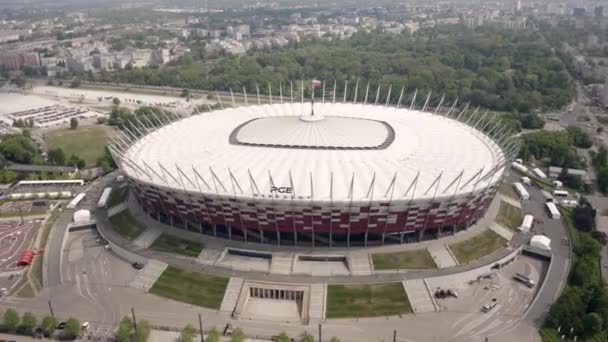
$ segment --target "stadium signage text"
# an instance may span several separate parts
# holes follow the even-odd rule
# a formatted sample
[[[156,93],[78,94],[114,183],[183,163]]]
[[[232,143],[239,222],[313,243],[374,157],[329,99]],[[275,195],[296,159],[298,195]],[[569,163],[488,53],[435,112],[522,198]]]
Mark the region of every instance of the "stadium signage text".
[[[293,188],[291,187],[276,187],[272,186],[270,189],[270,192],[273,193],[290,194],[293,192]]]

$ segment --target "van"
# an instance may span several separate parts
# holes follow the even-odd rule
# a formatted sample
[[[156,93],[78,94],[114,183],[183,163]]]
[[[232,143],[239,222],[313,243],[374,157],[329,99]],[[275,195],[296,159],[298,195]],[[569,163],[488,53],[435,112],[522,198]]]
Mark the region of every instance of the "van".
[[[487,304],[482,307],[482,311],[485,313],[486,313],[492,310],[497,304],[498,303],[496,298],[493,298],[491,303]]]

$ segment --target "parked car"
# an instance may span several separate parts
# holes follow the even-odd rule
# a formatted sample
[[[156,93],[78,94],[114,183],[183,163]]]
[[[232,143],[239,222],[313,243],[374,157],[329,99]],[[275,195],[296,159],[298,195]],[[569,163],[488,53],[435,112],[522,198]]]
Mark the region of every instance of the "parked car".
[[[138,262],[134,262],[132,265],[133,268],[140,270],[144,268],[144,265],[142,263]]]
[[[67,323],[68,322],[60,322],[56,327],[57,330],[63,330],[65,327]]]
[[[485,313],[489,312],[490,311],[496,306],[498,302],[496,298],[493,298],[491,303],[487,304],[482,307],[482,311]]]

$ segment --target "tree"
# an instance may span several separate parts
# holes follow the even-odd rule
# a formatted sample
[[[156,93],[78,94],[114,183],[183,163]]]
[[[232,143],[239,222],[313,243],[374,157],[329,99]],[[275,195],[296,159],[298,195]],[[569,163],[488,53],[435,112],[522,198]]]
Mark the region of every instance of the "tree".
[[[575,227],[580,230],[585,232],[589,232],[593,230],[595,223],[595,219],[596,211],[592,208],[590,204],[586,204],[584,205],[580,205],[574,208],[573,212],[573,216]]]
[[[71,317],[66,322],[66,324],[64,328],[64,333],[68,336],[78,336],[80,332],[81,328],[81,325],[79,320],[75,318]]]
[[[66,161],[65,155],[63,150],[61,148],[57,148],[55,149],[49,150],[47,155],[48,159],[48,162],[54,165],[65,165]]]
[[[13,171],[9,170],[5,170],[0,173],[0,183],[1,183],[5,184],[14,182],[17,178],[17,173]]]
[[[150,332],[150,326],[149,322],[145,320],[141,320],[137,322],[137,331],[135,331],[132,321],[128,317],[124,317],[121,321],[118,329],[115,335],[116,342],[144,342],[148,339]]]
[[[115,97],[113,99],[113,103],[117,108],[121,103],[121,102],[119,98]]]
[[[71,155],[67,162],[67,165],[72,166],[74,166],[80,169],[84,168],[86,165],[85,161],[77,156],[75,155]]]
[[[206,342],[220,342],[220,333],[218,329],[214,326],[209,332],[206,338],[205,339]]]
[[[3,319],[3,324],[11,331],[15,331],[19,325],[20,321],[20,317],[17,311],[11,308],[10,308],[5,311]]]
[[[41,328],[46,336],[52,336],[58,323],[58,321],[55,317],[51,316],[45,316],[42,321],[41,324]]]
[[[77,88],[81,86],[81,80],[79,79],[75,79],[71,82],[70,87],[71,88]]]
[[[232,332],[230,342],[244,342],[246,338],[246,336],[242,329],[238,327]]]
[[[279,336],[277,337],[276,341],[279,342],[290,342],[291,340],[291,339],[287,334],[286,332],[281,332]]]
[[[531,113],[531,114],[521,116],[521,124],[522,128],[529,129],[538,129],[543,128],[545,123],[544,121],[539,115],[535,113]]]
[[[304,335],[303,337],[302,335],[301,342],[314,342],[314,337],[310,335]]]
[[[71,129],[75,129],[77,128],[79,123],[77,118],[73,117],[70,120],[70,127]]]
[[[583,321],[584,327],[584,334],[587,336],[592,336],[602,331],[602,328],[603,324],[602,319],[598,313],[593,312],[586,315]]]
[[[180,336],[180,342],[193,342],[194,338],[196,334],[196,329],[191,325],[193,324],[187,324],[182,330]]]
[[[26,332],[31,334],[32,333],[34,328],[36,327],[37,321],[36,317],[30,312],[27,312],[23,314],[20,327],[22,329]]]
[[[589,134],[582,129],[578,127],[574,126],[569,126],[566,131],[570,136],[574,145],[575,146],[581,148],[589,148],[592,146],[593,142]]]
[[[187,99],[190,95],[189,89],[185,88],[184,88],[181,93],[181,97],[186,97]]]
[[[342,342],[335,336],[333,336],[330,341],[331,342]]]

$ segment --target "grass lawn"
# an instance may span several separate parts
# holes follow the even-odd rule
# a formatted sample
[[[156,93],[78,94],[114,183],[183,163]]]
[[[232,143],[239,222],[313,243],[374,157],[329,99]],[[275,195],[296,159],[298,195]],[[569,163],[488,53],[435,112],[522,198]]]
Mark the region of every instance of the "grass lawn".
[[[502,194],[513,199],[518,200],[519,200],[519,197],[515,191],[512,184],[511,184],[507,182],[501,182],[499,186],[498,191]]]
[[[521,209],[503,201],[501,201],[498,214],[497,213],[496,221],[505,227],[511,230],[516,231],[522,222],[522,211]]]
[[[113,189],[108,200],[108,207],[112,207],[121,203],[125,201],[127,197],[128,193],[128,186],[124,186],[116,189]]]
[[[131,215],[128,210],[125,210],[109,218],[112,227],[119,235],[128,240],[133,240],[143,232],[146,229],[140,225]]]
[[[180,254],[193,257],[197,257],[203,249],[203,244],[199,243],[193,242],[169,235],[163,234],[158,238],[154,242],[149,248],[157,251],[173,253]]]
[[[102,157],[105,153],[105,149],[107,134],[110,128],[102,125],[89,125],[80,127],[74,130],[68,129],[54,131],[47,133],[45,138],[48,144],[48,149],[61,148],[64,152],[66,159],[73,155],[77,156],[85,161],[87,166],[94,166],[98,158]]]
[[[494,232],[488,229],[482,233],[464,241],[449,245],[449,247],[457,259],[461,263],[466,263],[492,253],[503,246],[506,240]]]
[[[333,318],[360,317],[383,316],[412,313],[412,309],[404,289],[401,283],[390,283],[386,284],[344,285],[328,285],[326,318]]]
[[[228,283],[228,278],[212,276],[203,273],[184,270],[169,265],[150,290],[149,292],[167,298],[208,308],[219,309]]]
[[[428,250],[424,249],[416,250],[391,253],[382,253],[372,254],[372,258],[374,266],[374,269],[378,270],[391,269],[424,269],[435,268],[437,267]]]

